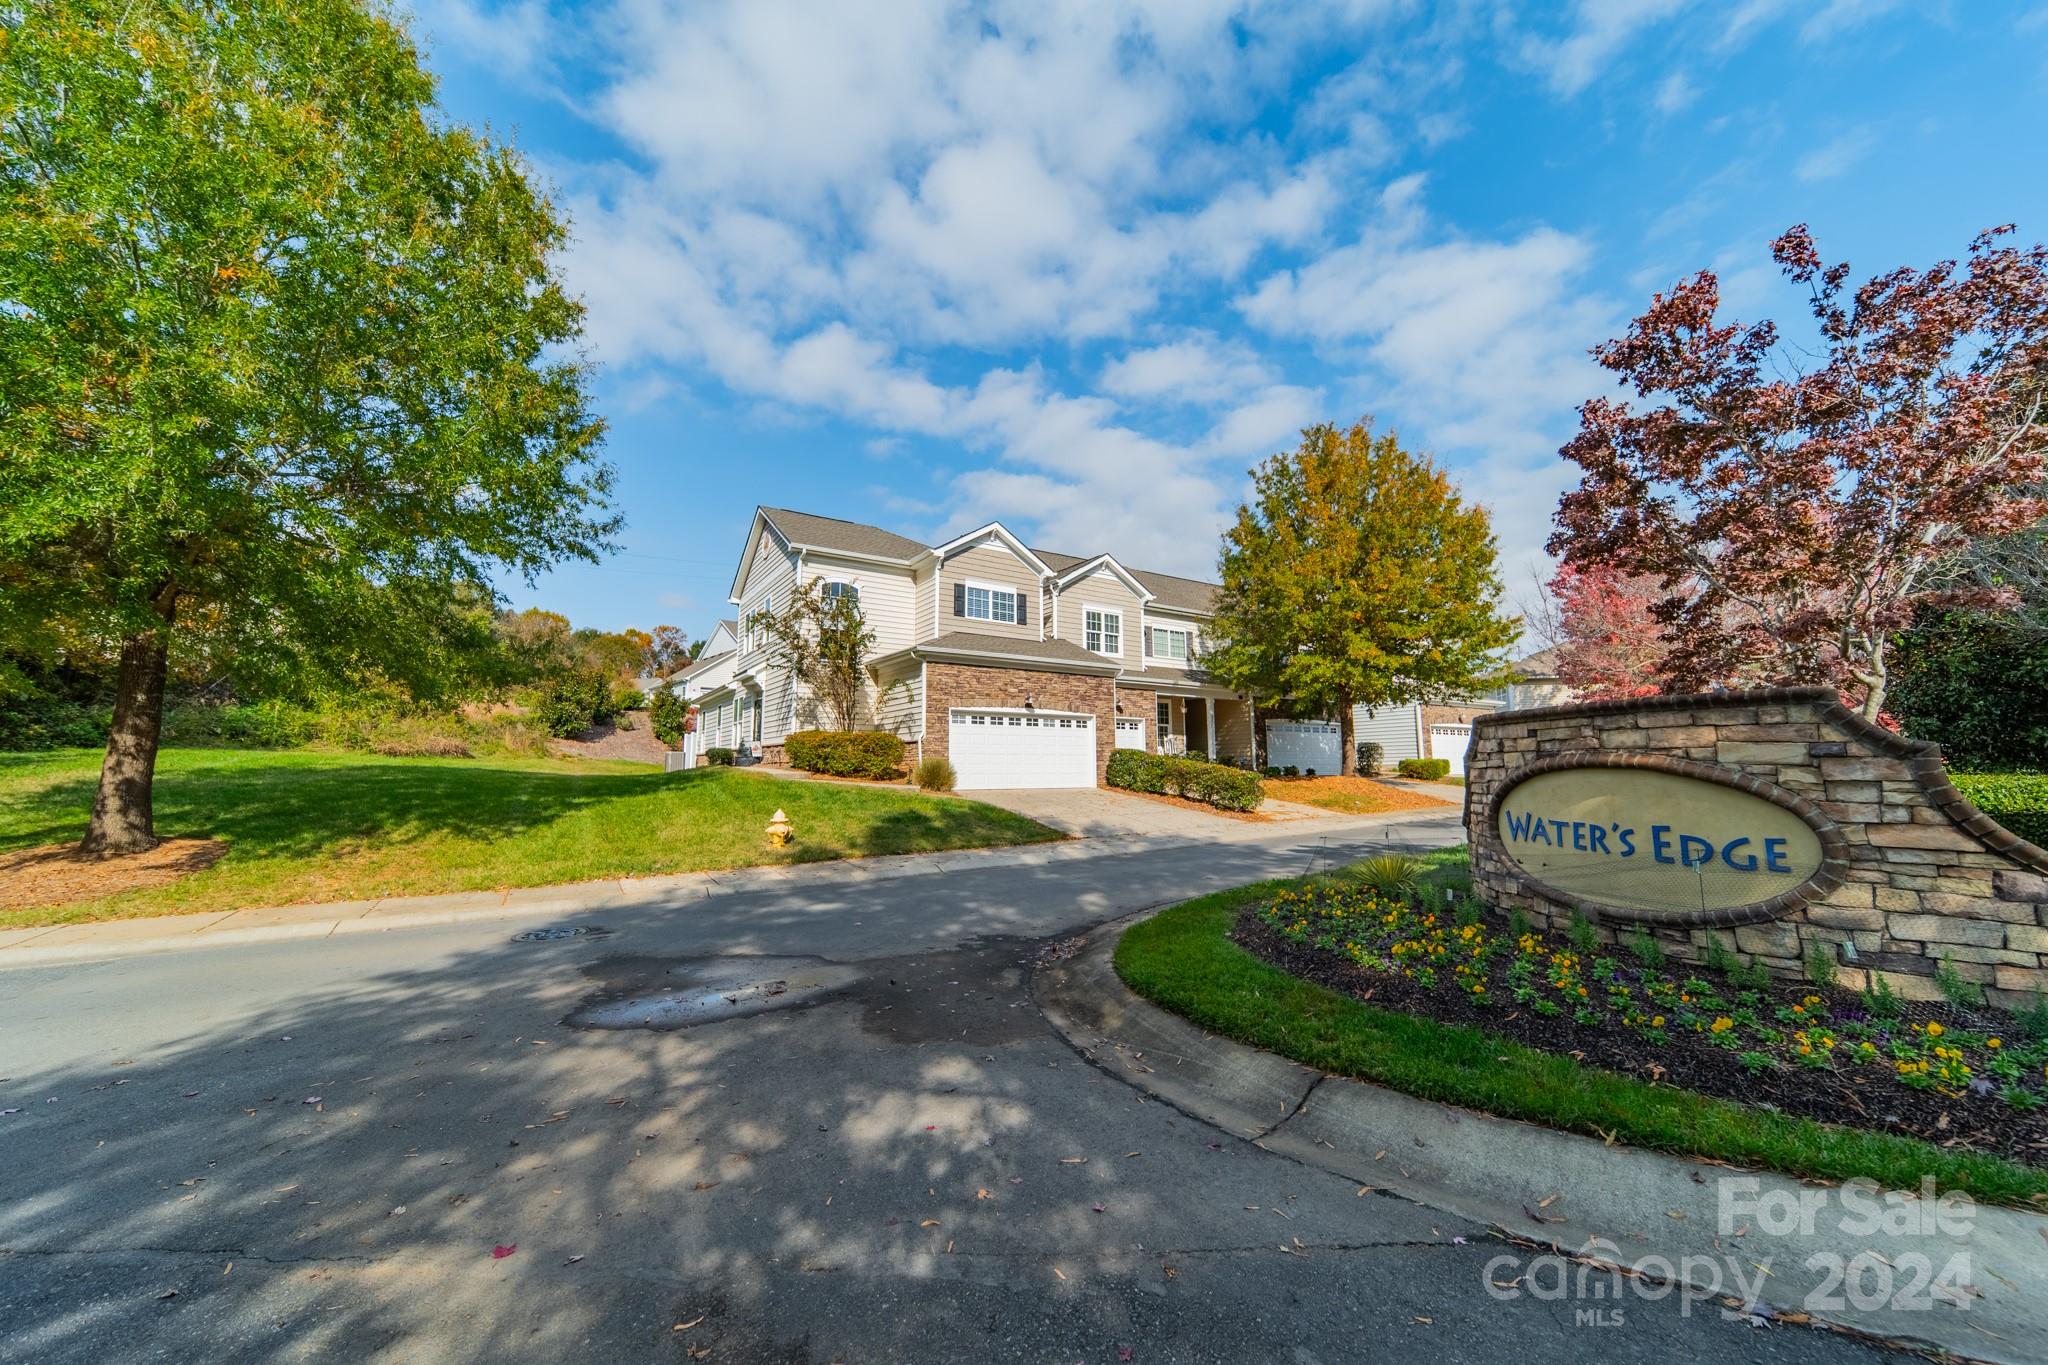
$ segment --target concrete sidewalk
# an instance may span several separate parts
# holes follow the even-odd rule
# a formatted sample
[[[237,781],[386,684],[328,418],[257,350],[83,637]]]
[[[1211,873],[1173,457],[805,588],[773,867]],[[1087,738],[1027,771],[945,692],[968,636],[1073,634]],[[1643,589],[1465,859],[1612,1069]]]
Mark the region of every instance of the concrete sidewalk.
[[[1046,866],[1143,850],[1281,841],[1297,843],[1310,836],[1301,829],[1248,823],[1196,837],[1186,834],[1079,838],[1022,846],[858,858],[522,888],[239,909],[230,911],[0,930],[0,969],[260,941],[314,938],[497,919],[565,915],[649,905],[670,906],[769,889],[845,886],[948,873],[967,874],[996,869]],[[1385,825],[1445,818],[1443,812],[1421,811],[1317,825],[1313,837],[1341,841]]]
[[[1039,970],[1032,992],[1054,1027],[1095,1064],[1134,1087],[1265,1149],[1358,1182],[1360,1194],[1392,1194],[1491,1225],[1537,1246],[1522,1255],[1499,1258],[1475,1293],[1554,1295],[1576,1313],[1627,1310],[1633,1301],[1682,1284],[1705,1297],[1696,1312],[1718,1312],[1731,1303],[1762,1327],[1778,1315],[1799,1315],[1887,1341],[1934,1347],[1966,1358],[2033,1365],[2048,1358],[2048,1217],[2007,1209],[1880,1195],[1655,1153],[1440,1105],[1312,1069],[1211,1034],[1138,998],[1116,976],[1111,957],[1127,921],[1099,930],[1078,955]]]

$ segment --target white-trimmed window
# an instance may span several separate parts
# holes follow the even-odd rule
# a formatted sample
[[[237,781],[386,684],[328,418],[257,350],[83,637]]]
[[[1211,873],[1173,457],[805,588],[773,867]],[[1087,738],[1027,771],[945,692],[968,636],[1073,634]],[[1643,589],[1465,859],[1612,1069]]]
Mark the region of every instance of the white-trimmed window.
[[[1178,662],[1185,662],[1192,654],[1193,636],[1189,630],[1152,625],[1149,629],[1148,652],[1151,657]]]
[[[766,646],[768,639],[768,632],[758,618],[762,615],[774,613],[774,601],[772,593],[764,596],[753,610],[747,614],[748,636],[748,644],[750,649],[758,649]]]
[[[968,583],[964,588],[963,615],[969,618],[1009,624],[1016,624],[1019,618],[1019,594],[1012,590],[985,584]]]
[[[1097,653],[1114,656],[1121,656],[1121,614],[1115,611],[1087,606],[1084,610],[1084,636],[1086,649]]]
[[[1156,705],[1156,715],[1158,734],[1163,737],[1171,731],[1171,705],[1169,700],[1165,698],[1159,698]]]
[[[822,597],[828,601],[843,599],[848,599],[857,604],[860,596],[858,586],[850,582],[831,580],[823,584]]]

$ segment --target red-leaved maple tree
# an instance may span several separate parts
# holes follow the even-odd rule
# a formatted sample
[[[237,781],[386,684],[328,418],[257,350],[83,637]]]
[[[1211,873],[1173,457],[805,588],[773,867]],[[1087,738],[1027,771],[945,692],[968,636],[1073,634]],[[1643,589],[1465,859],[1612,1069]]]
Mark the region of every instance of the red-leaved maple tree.
[[[1660,691],[1660,670],[1665,649],[1662,626],[1652,613],[1663,595],[1655,579],[1627,575],[1606,566],[1581,567],[1566,561],[1546,585],[1554,611],[1553,665],[1558,678],[1586,700],[1648,696]]]
[[[2004,245],[2005,227],[1975,239],[1966,262],[1892,271],[1849,289],[1847,264],[1824,265],[1804,225],[1773,243],[1773,256],[1789,279],[1807,287],[1818,332],[1818,352],[1782,347],[1774,324],[1720,323],[1717,278],[1703,271],[1655,298],[1626,334],[1594,351],[1646,404],[1597,398],[1581,406],[1581,430],[1561,451],[1582,468],[1581,484],[1562,498],[1549,548],[1572,564],[1655,580],[1664,643],[1654,670],[1670,688],[1754,682],[1831,684],[1873,721],[1885,706],[1888,641],[1920,604],[1965,598],[1986,606],[1996,591],[1944,588],[1939,568],[1975,539],[2033,525],[2048,508],[2032,489],[2048,450],[2048,250]]]

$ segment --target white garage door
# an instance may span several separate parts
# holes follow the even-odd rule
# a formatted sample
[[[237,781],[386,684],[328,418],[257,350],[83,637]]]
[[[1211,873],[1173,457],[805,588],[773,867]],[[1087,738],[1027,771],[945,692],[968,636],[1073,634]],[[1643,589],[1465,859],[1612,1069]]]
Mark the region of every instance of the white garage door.
[[[949,754],[960,789],[1088,787],[1095,786],[1095,718],[1088,714],[956,709],[949,712]]]
[[[1432,757],[1449,759],[1449,774],[1463,776],[1465,769],[1465,755],[1470,743],[1471,729],[1469,725],[1430,726],[1430,752]]]
[[[1115,721],[1115,744],[1117,748],[1144,750],[1146,746],[1146,722],[1141,719],[1128,719],[1120,718]]]
[[[1311,769],[1324,776],[1341,772],[1341,745],[1339,725],[1334,722],[1300,721],[1272,721],[1267,724],[1268,765],[1282,768],[1293,766],[1305,773]]]

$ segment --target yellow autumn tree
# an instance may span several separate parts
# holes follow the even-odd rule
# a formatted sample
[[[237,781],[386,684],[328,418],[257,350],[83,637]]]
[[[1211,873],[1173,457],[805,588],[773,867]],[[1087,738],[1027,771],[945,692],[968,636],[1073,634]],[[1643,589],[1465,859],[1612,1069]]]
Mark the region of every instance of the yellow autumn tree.
[[[1222,589],[1203,664],[1220,682],[1267,702],[1302,711],[1334,711],[1340,721],[1343,773],[1356,773],[1353,709],[1452,699],[1498,685],[1520,621],[1502,614],[1496,544],[1485,509],[1465,503],[1455,485],[1428,457],[1405,451],[1393,433],[1376,434],[1367,418],[1345,429],[1328,424],[1307,428],[1297,451],[1273,456],[1252,471],[1254,494],[1225,535],[1220,567]]]

